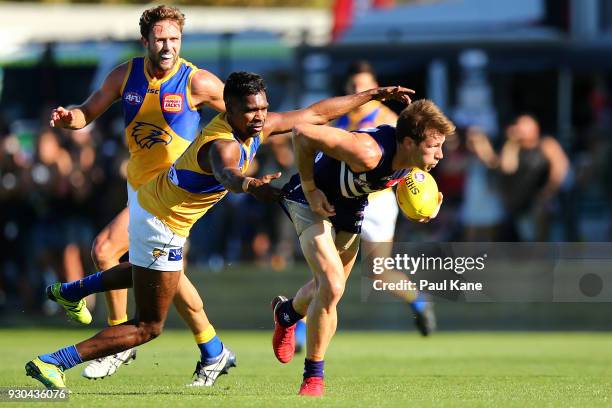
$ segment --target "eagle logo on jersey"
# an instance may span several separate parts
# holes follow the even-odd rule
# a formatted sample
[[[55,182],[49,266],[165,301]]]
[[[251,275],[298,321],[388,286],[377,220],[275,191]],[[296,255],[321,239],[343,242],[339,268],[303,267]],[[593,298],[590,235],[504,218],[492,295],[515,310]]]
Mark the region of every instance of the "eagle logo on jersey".
[[[164,256],[168,255],[168,252],[162,249],[156,248],[154,248],[151,253],[154,258],[157,259]]]
[[[132,136],[137,144],[142,148],[150,149],[155,143],[163,143],[167,145],[172,141],[173,137],[170,133],[159,127],[149,123],[143,122],[137,122],[132,130]]]

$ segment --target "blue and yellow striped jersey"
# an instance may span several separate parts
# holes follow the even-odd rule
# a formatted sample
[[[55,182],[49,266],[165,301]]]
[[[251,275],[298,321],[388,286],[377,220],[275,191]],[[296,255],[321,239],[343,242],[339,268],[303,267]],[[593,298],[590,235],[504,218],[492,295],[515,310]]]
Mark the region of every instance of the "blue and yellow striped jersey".
[[[344,130],[353,131],[366,128],[374,128],[380,125],[386,124],[395,126],[395,123],[384,123],[383,118],[391,112],[391,110],[379,101],[374,100],[367,103],[364,107],[370,108],[364,113],[357,111],[353,111],[346,114],[337,119],[335,123],[335,126]]]
[[[221,139],[234,140],[240,143],[241,154],[239,165],[243,175],[255,156],[257,149],[264,139],[263,133],[242,142],[234,136],[233,131],[226,119],[226,113],[218,115],[203,129],[201,133],[172,166],[141,187],[138,192],[139,203],[146,210],[157,217],[173,231],[180,236],[187,237],[192,226],[213,206],[226,195],[227,191],[216,179],[213,174],[204,172],[197,161],[198,153],[205,144]]]
[[[170,166],[185,150],[196,136],[199,123],[199,113],[192,103],[190,91],[191,79],[199,69],[183,59],[179,60],[170,74],[161,79],[151,78],[146,71],[146,58],[140,57],[131,60],[121,90],[121,99],[124,117],[126,142],[130,153],[127,170],[128,183],[136,189]]]

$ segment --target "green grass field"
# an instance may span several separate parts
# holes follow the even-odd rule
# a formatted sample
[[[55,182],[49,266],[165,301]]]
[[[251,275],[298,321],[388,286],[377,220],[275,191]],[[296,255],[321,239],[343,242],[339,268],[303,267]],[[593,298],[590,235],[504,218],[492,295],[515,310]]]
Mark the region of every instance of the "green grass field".
[[[415,333],[385,332],[339,332],[327,356],[326,375],[326,395],[321,402],[295,396],[301,381],[303,356],[298,356],[287,366],[276,363],[270,347],[270,332],[221,332],[222,339],[237,352],[238,367],[219,379],[215,387],[208,389],[185,388],[198,354],[188,331],[166,331],[160,338],[140,348],[136,363],[122,368],[115,376],[96,381],[88,381],[80,376],[80,366],[70,370],[67,375],[68,384],[73,393],[65,406],[107,407],[112,406],[192,406],[196,404],[235,407],[266,406],[415,406],[493,406],[502,407],[547,406],[612,406],[612,334],[586,333],[439,333],[428,339],[418,338]],[[0,386],[34,386],[39,383],[24,375],[23,364],[38,354],[52,351],[93,334],[92,330],[0,329],[0,347],[3,351]]]

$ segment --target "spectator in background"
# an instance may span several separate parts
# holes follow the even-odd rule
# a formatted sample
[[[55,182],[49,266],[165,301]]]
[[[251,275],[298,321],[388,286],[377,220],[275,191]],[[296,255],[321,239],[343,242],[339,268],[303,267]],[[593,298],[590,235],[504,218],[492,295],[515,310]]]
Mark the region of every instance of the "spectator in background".
[[[89,246],[94,237],[93,213],[91,209],[93,208],[94,192],[103,178],[102,171],[96,163],[96,153],[93,132],[93,125],[77,130],[64,130],[65,142],[65,147],[72,160],[72,169],[67,177],[69,185],[69,197],[64,206],[65,217],[62,221],[62,230],[65,242],[65,247],[63,251],[63,270],[58,274],[59,280],[66,282],[83,278],[94,270],[86,271],[86,264],[83,260],[88,259]],[[94,308],[95,296],[89,296],[87,302],[89,307]]]
[[[109,208],[124,208],[125,173],[122,180],[118,180],[121,154],[105,145],[97,145],[101,139],[92,127],[77,131],[54,130],[44,126],[35,130],[33,123],[14,127],[21,133],[15,134],[4,120],[0,117],[0,245],[6,251],[0,259],[0,309],[5,303],[16,310],[34,311],[40,308],[47,313],[52,313],[56,310],[55,303],[43,303],[43,290],[47,281],[79,279],[89,272],[86,268],[94,221],[100,222],[114,215]],[[94,199],[94,193],[105,198],[102,202]]]
[[[531,115],[524,114],[517,117],[516,121],[506,129],[506,140],[499,154],[495,152],[484,134],[476,129],[469,130],[469,141],[478,158],[489,168],[498,170],[504,206],[506,213],[499,239],[503,241],[549,241],[549,221],[552,201],[558,192],[569,171],[569,160],[559,143],[552,136],[541,136],[538,121]]]
[[[469,241],[492,241],[496,240],[503,221],[504,214],[499,183],[495,165],[488,162],[495,154],[489,136],[476,126],[470,126],[465,130],[467,150],[473,154],[468,159],[461,211],[461,222],[463,226],[463,233],[462,240]]]
[[[89,129],[77,132],[67,131],[58,134],[50,129],[45,129],[40,133],[37,145],[37,156],[31,174],[39,194],[34,194],[39,221],[34,229],[43,235],[37,233],[34,239],[39,245],[37,250],[39,266],[39,270],[48,271],[52,270],[59,280],[68,281],[80,279],[86,275],[83,260],[87,258],[88,246],[93,237],[93,227],[87,213],[93,196],[95,175],[94,174],[96,155],[94,143]]]
[[[28,175],[31,181],[33,188],[28,197],[35,213],[36,221],[32,229],[31,248],[35,270],[40,271],[48,281],[64,275],[65,267],[64,262],[65,240],[63,228],[63,222],[68,214],[66,204],[70,197],[70,189],[69,176],[73,168],[73,163],[69,153],[61,144],[59,135],[51,129],[45,128],[40,131],[36,140],[33,162]]]
[[[439,189],[444,195],[444,205],[442,206],[435,222],[428,226],[436,230],[432,239],[438,241],[456,241],[461,240],[462,227],[460,218],[458,215],[464,196],[463,195],[465,186],[467,169],[469,160],[469,153],[466,151],[464,133],[456,132],[446,138],[443,148],[444,160],[431,172],[438,184]],[[421,225],[421,230],[425,227]]]
[[[31,164],[30,159],[24,150],[17,136],[11,133],[7,123],[0,116],[0,201],[2,210],[0,212],[0,247],[4,250],[0,262],[0,311],[7,304],[17,303],[19,310],[33,310],[36,305],[35,291],[39,282],[30,275],[31,269],[28,260],[31,256],[30,249],[24,244],[28,239],[34,218],[31,207],[27,199],[32,187],[29,175]]]

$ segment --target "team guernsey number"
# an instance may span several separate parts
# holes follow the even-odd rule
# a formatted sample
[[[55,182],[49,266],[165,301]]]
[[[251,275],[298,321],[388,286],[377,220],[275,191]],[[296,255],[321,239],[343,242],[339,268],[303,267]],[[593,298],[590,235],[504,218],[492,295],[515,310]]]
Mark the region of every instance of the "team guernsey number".
[[[145,122],[136,122],[136,123],[132,131],[132,137],[139,147],[144,148],[151,149],[152,146],[158,143],[163,143],[167,146],[173,139],[172,135],[163,129],[155,125]]]

